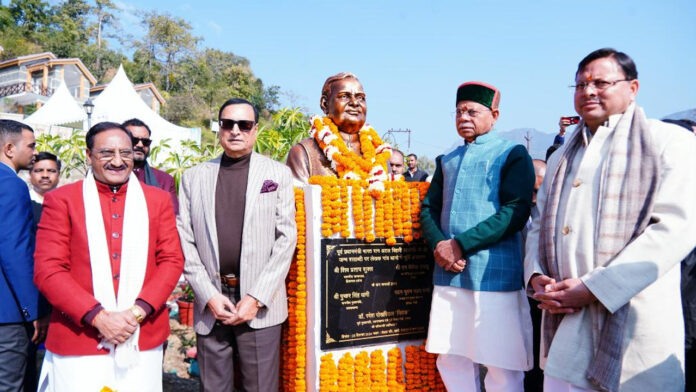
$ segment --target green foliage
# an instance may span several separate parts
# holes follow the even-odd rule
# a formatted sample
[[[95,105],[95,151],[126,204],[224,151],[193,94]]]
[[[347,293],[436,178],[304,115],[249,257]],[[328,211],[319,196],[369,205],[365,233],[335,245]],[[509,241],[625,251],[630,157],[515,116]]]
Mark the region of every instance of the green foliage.
[[[63,138],[57,135],[53,135],[45,133],[37,136],[36,141],[36,147],[37,151],[46,151],[55,154],[62,162],[61,176],[65,178],[77,176],[84,177],[87,171],[86,157],[85,153],[86,149],[85,137],[82,131],[74,130],[69,138]]]
[[[174,179],[176,184],[176,188],[179,188],[181,177],[185,170],[199,163],[204,162],[221,155],[222,149],[218,142],[213,143],[215,144],[202,146],[191,140],[187,140],[181,142],[182,152],[170,152],[169,156],[162,162],[166,170]]]
[[[290,148],[301,140],[309,136],[310,125],[308,116],[302,112],[299,108],[284,108],[273,114],[271,124],[261,124],[254,150],[281,162],[285,162]]]

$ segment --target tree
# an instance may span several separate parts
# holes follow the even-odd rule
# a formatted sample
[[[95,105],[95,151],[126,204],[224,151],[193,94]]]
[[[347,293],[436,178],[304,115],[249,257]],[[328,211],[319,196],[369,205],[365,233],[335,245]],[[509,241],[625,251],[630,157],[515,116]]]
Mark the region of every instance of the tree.
[[[0,59],[6,59],[41,51],[42,47],[43,39],[50,28],[52,15],[52,10],[48,3],[38,0],[12,0],[8,7],[0,6],[0,45],[4,49],[0,55]]]
[[[67,57],[78,57],[83,54],[88,43],[87,29],[88,23],[88,18],[91,8],[84,0],[67,0],[53,7],[52,13],[50,34],[46,34],[43,44],[45,49],[52,52],[60,58]]]
[[[191,32],[192,28],[190,24],[182,19],[171,16],[167,14],[159,14],[155,12],[150,12],[145,14],[142,21],[143,25],[147,28],[147,33],[143,40],[135,42],[135,47],[141,51],[149,54],[150,65],[147,66],[152,67],[151,61],[156,60],[162,64],[162,76],[165,91],[170,91],[174,80],[175,70],[179,61],[195,52],[197,44],[201,38],[193,36]]]

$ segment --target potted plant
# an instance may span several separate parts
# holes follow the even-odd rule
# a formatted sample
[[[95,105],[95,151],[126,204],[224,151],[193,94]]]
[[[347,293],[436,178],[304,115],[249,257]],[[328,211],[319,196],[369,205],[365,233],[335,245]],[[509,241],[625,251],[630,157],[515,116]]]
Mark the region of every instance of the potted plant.
[[[180,286],[181,290],[181,294],[177,300],[177,303],[179,311],[179,320],[182,325],[193,326],[194,315],[193,304],[195,297],[193,290],[188,282],[185,282]]]

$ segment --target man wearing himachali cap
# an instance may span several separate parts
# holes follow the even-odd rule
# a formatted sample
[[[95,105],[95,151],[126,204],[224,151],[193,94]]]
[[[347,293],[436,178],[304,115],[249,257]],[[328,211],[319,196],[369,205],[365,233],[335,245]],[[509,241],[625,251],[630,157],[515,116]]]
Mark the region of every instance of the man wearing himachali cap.
[[[527,299],[523,287],[522,241],[520,232],[529,217],[535,176],[531,158],[524,147],[500,138],[491,131],[499,115],[500,91],[493,86],[479,82],[467,82],[458,87],[456,99],[456,129],[465,144],[436,159],[436,170],[422,207],[421,219],[424,235],[433,251],[436,263],[433,275],[434,286],[426,351],[438,354],[437,365],[448,391],[479,391],[479,363],[489,368],[485,380],[486,391],[523,391],[524,371],[532,367],[532,330]]]

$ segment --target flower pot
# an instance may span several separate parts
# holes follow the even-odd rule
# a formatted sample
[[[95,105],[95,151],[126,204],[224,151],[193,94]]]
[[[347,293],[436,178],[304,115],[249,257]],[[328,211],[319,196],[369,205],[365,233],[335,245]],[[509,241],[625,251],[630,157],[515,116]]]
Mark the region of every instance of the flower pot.
[[[194,320],[194,306],[193,302],[184,301],[180,300],[177,300],[177,304],[179,309],[179,322],[183,325],[189,326],[193,326]]]

